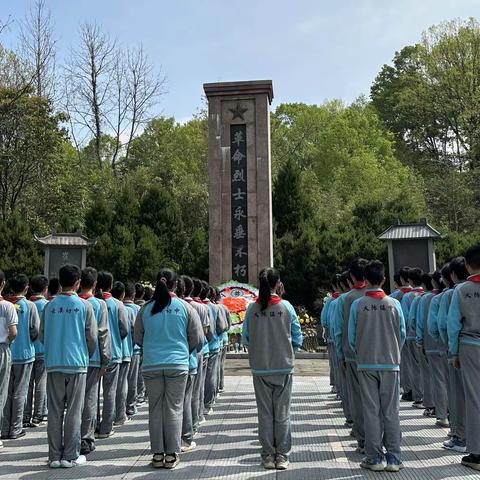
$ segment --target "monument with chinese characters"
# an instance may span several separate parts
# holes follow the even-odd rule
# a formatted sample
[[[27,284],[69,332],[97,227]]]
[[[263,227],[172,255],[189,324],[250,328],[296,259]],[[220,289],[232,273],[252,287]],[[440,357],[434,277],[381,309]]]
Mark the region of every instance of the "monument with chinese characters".
[[[44,275],[50,278],[57,277],[61,267],[66,264],[73,264],[83,269],[86,265],[86,255],[88,247],[95,245],[96,240],[91,240],[81,233],[64,233],[60,234],[53,230],[52,234],[42,237],[35,237],[36,241],[45,249],[44,271]]]
[[[257,284],[259,269],[273,265],[272,201],[270,139],[270,119],[269,108],[274,94],[271,80],[212,83],[203,84],[208,101],[208,127],[209,217],[209,267],[210,283],[216,285],[232,280],[244,283]]]

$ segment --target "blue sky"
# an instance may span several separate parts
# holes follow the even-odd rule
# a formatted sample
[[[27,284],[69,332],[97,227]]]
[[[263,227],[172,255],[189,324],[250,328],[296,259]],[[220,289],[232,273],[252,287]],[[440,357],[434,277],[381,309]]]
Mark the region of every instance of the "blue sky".
[[[54,18],[60,59],[68,53],[70,47],[77,42],[79,24],[85,20],[95,21],[125,45],[142,43],[149,56],[166,74],[168,92],[163,98],[158,112],[184,121],[202,107],[203,82],[261,79],[272,79],[274,83],[274,106],[284,102],[322,103],[326,99],[340,98],[348,102],[363,94],[368,94],[371,83],[383,64],[390,62],[395,51],[420,39],[421,33],[433,24],[455,18],[480,17],[480,0],[236,0],[46,0]],[[29,4],[29,0],[0,0],[0,18],[4,20],[10,14],[14,20],[22,17]],[[0,42],[13,47],[17,28],[14,23],[0,38]]]

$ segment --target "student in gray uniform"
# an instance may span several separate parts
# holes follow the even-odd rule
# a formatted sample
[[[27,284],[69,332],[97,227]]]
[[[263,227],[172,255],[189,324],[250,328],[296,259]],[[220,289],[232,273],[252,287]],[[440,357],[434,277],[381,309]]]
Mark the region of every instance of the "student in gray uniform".
[[[350,263],[349,274],[352,287],[350,292],[340,297],[337,304],[335,324],[335,342],[337,351],[337,355],[343,363],[345,371],[346,388],[353,422],[353,432],[358,444],[356,451],[362,454],[364,453],[364,424],[360,388],[355,358],[349,344],[348,340],[349,318],[351,305],[356,299],[362,297],[366,290],[364,275],[364,270],[368,260],[357,258]]]
[[[185,303],[178,298],[174,292],[177,284],[177,275],[172,269],[162,269],[159,274],[153,299],[143,306],[137,317],[134,332],[134,343],[143,346],[143,372],[149,400],[149,429],[151,448],[153,454],[152,467],[172,469],[176,467],[180,460],[183,405],[189,367],[189,356],[203,341],[203,332],[199,319],[191,314],[192,309],[188,309]]]
[[[9,381],[11,370],[11,354],[9,346],[14,341],[17,336],[18,317],[15,308],[12,303],[4,300],[2,294],[6,281],[4,272],[0,269],[0,425],[2,425],[4,407],[6,402],[8,391]],[[0,440],[0,448],[3,448],[3,442]]]
[[[259,273],[259,299],[248,307],[243,325],[242,344],[248,346],[250,368],[251,367],[258,413],[258,431],[262,450],[261,455],[264,468],[283,470],[288,468],[291,445],[291,428],[290,415],[292,395],[292,380],[295,352],[303,343],[300,325],[295,311],[290,303],[281,299],[276,293],[280,280],[279,272],[272,268],[266,268]]]
[[[143,354],[140,347],[140,354],[138,374],[136,404],[139,405],[143,404],[145,401],[145,386],[143,378],[142,370]],[[146,289],[141,283],[137,282],[135,285],[135,304],[141,308],[146,302],[145,297]]]
[[[465,396],[466,421],[466,449],[469,455],[462,458],[462,464],[476,470],[480,470],[480,390],[478,386],[480,366],[480,244],[468,249],[465,255],[465,265],[470,275],[466,281],[455,289],[451,302],[447,322],[449,345],[449,353],[453,358],[453,364],[455,368],[460,368],[462,373]]]
[[[36,306],[24,297],[28,290],[29,279],[24,275],[18,275],[9,281],[9,287],[13,294],[7,300],[13,304],[17,312],[18,318],[18,334],[15,341],[10,347],[12,359],[12,364],[7,399],[4,409],[1,436],[2,440],[8,439],[12,440],[17,439],[25,435],[23,427],[23,414],[27,396],[31,373],[35,357],[34,341],[38,338],[39,324],[39,318]]]
[[[93,309],[89,302],[80,298],[76,293],[80,286],[81,272],[76,265],[65,265],[58,271],[62,292],[43,309],[41,323],[40,338],[45,348],[45,364],[47,372],[48,424],[47,430],[49,449],[49,467],[54,468],[70,468],[86,463],[86,457],[80,454],[81,444],[81,422],[84,403],[87,372],[89,365],[89,358],[94,355],[97,346],[98,336],[97,323]]]
[[[112,356],[111,347],[111,340],[108,322],[108,313],[106,303],[102,300],[95,297],[94,293],[98,276],[97,272],[94,268],[88,267],[81,271],[80,292],[79,297],[84,300],[90,303],[94,311],[98,329],[98,340],[96,349],[94,355],[90,358],[86,381],[84,406],[82,414],[81,437],[82,437],[81,448],[81,455],[87,455],[95,450],[95,438],[94,434],[96,426],[96,421],[99,398],[98,393],[99,381],[104,374]]]
[[[349,320],[349,340],[350,346],[356,357],[365,423],[365,458],[359,466],[370,470],[396,472],[402,468],[400,445],[401,438],[399,414],[399,399],[401,350],[406,338],[405,323],[400,303],[396,300],[387,296],[381,288],[385,281],[385,269],[380,261],[372,261],[365,267],[365,276],[368,288],[364,296],[358,299],[352,304]],[[386,467],[383,458],[383,445],[386,449]]]
[[[216,301],[223,319],[225,327],[226,327],[222,335],[222,348],[220,353],[219,372],[219,377],[217,390],[217,394],[224,393],[225,377],[225,364],[228,347],[229,338],[228,331],[231,326],[231,319],[230,312],[226,306],[221,303],[221,296],[220,292],[217,287],[215,290],[216,294]]]

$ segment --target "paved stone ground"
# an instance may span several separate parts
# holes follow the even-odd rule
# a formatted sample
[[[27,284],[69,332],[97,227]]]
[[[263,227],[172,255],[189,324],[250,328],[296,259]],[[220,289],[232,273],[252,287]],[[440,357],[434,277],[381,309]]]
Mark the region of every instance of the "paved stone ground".
[[[143,407],[133,421],[117,429],[114,437],[97,443],[97,450],[91,454],[87,465],[68,470],[49,470],[46,465],[46,427],[39,427],[21,440],[8,442],[0,455],[0,479],[106,479],[227,479],[276,478],[297,480],[306,479],[370,479],[393,478],[415,480],[423,479],[480,478],[480,474],[459,465],[460,456],[438,448],[447,431],[432,426],[432,420],[422,417],[420,412],[403,403],[401,408],[405,470],[398,474],[372,473],[359,469],[360,455],[353,453],[355,444],[344,427],[339,403],[328,393],[330,389],[327,376],[302,376],[297,374],[294,383],[293,418],[293,448],[291,469],[285,472],[265,471],[259,465],[259,446],[256,433],[256,411],[251,378],[247,376],[227,376],[226,391],[218,401],[213,413],[197,438],[198,450],[182,456],[182,462],[175,471],[154,470],[149,465],[151,456],[148,445],[147,408]],[[229,371],[238,371],[239,366],[233,363],[229,365]],[[305,365],[304,373],[310,373]]]

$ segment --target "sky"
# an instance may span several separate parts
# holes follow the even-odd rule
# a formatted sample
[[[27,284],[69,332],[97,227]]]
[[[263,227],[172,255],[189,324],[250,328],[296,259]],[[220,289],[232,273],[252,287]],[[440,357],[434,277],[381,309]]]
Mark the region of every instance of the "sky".
[[[54,20],[60,61],[68,55],[70,50],[78,41],[78,27],[83,21],[95,22],[126,46],[142,44],[155,66],[166,74],[166,92],[156,112],[184,122],[205,105],[202,85],[206,82],[271,79],[275,88],[273,107],[286,102],[320,103],[332,99],[341,99],[348,103],[363,94],[368,95],[370,86],[383,64],[390,63],[395,52],[405,46],[419,41],[423,32],[432,25],[456,18],[480,17],[480,0],[200,0],[46,0]],[[0,42],[9,47],[15,47],[18,20],[24,17],[30,0],[0,0],[0,19],[5,20],[10,15],[14,21],[0,37]]]

